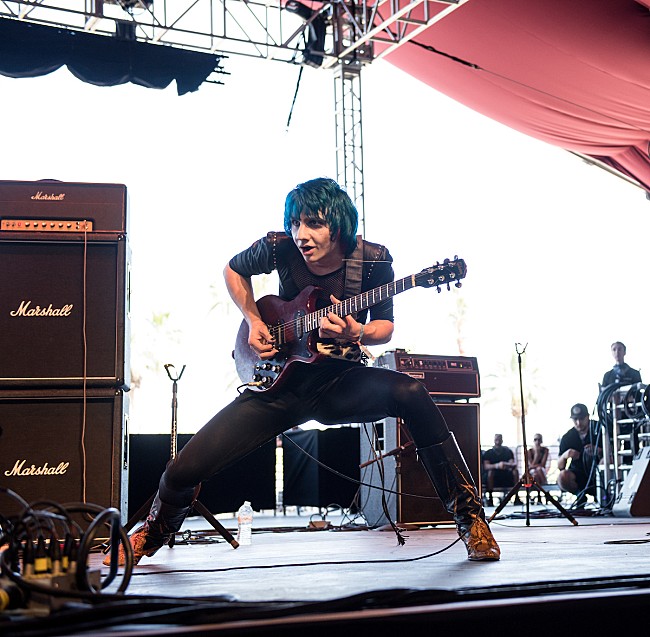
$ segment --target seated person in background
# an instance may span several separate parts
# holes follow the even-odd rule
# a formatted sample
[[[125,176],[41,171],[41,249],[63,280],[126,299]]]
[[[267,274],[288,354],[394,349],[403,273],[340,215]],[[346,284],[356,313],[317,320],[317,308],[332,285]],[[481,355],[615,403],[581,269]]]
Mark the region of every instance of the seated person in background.
[[[528,449],[528,461],[529,471],[533,480],[539,485],[542,486],[547,484],[546,466],[549,458],[549,451],[548,447],[542,446],[543,439],[541,434],[537,433],[533,437],[534,446]]]
[[[517,466],[513,453],[511,449],[503,445],[503,438],[502,434],[495,434],[493,447],[485,452],[483,456],[483,468],[486,473],[486,491],[488,494],[488,505],[493,507],[492,493],[495,487],[504,488],[508,489],[512,488],[519,479]],[[521,504],[521,501],[517,495],[514,501],[515,504]]]
[[[616,341],[611,346],[611,351],[615,361],[614,367],[603,375],[602,388],[614,383],[621,385],[630,385],[641,381],[641,375],[639,371],[630,367],[624,360],[626,353],[626,346],[621,342]]]
[[[579,403],[574,405],[571,409],[571,418],[574,426],[562,436],[559,449],[558,464],[560,471],[557,482],[561,489],[576,495],[576,508],[584,507],[587,501],[587,494],[596,497],[596,480],[597,466],[603,455],[602,448],[596,446],[596,438],[590,423],[588,408],[583,404]]]

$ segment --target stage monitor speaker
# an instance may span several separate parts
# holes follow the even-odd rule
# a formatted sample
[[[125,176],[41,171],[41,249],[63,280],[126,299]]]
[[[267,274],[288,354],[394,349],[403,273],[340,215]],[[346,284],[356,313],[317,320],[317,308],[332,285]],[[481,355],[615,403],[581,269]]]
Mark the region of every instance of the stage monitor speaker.
[[[42,240],[13,233],[0,233],[0,269],[3,287],[0,304],[0,388],[15,387],[82,387],[85,379],[86,387],[111,387],[127,389],[130,382],[128,359],[129,319],[129,254],[128,243],[124,235],[108,235]]]
[[[311,506],[323,508],[333,504],[346,509],[351,506],[357,492],[360,472],[359,467],[359,427],[332,427],[322,430],[294,430],[284,433],[290,440],[283,440],[283,506]],[[338,476],[319,464],[318,462],[354,480],[354,482]],[[301,449],[312,455],[313,459],[304,454]]]
[[[203,483],[199,496],[200,501],[213,514],[236,512],[245,500],[249,500],[255,510],[274,509],[276,504],[275,487],[276,439],[263,445],[217,475]],[[171,439],[169,434],[134,434],[129,437],[129,493],[128,502],[129,520],[157,490],[159,480],[171,455]],[[192,437],[192,434],[177,434],[177,447],[179,452]]]
[[[372,425],[363,425],[361,431],[361,465],[368,463],[361,472],[360,508],[370,527],[385,525],[389,522],[382,506],[380,463],[374,460],[375,453],[386,456],[381,460],[384,471],[384,488],[397,493],[386,493],[387,506],[391,519],[398,522],[423,525],[453,522],[452,516],[447,512],[437,495],[424,469],[417,459],[416,451],[400,419],[388,418],[374,424],[379,434],[379,445],[372,443]],[[481,478],[479,403],[436,403],[455,437],[480,494]]]
[[[101,506],[118,508],[122,514],[122,521],[126,522],[126,507],[128,454],[125,444],[128,405],[127,394],[119,390],[103,389],[87,390],[85,398],[81,390],[17,390],[0,392],[0,486],[13,491],[29,503],[46,500],[60,504],[85,502]],[[15,516],[23,509],[13,499],[3,493],[0,497],[0,515]]]
[[[616,498],[612,510],[614,517],[641,517],[650,516],[650,446],[641,448],[633,460],[632,467],[626,476],[620,492]]]

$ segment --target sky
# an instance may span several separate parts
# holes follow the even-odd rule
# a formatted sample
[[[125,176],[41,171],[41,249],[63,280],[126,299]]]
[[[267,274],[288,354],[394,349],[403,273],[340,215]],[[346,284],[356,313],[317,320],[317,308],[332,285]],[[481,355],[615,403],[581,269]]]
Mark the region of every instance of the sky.
[[[626,362],[650,376],[650,344],[646,337],[645,258],[650,204],[641,190],[566,152],[519,133],[466,108],[380,59],[362,71],[363,135],[366,239],[387,245],[395,261],[396,277],[407,276],[448,257],[464,258],[469,270],[462,288],[451,292],[417,288],[395,298],[396,328],[391,344],[371,349],[375,355],[398,348],[418,354],[459,355],[456,327],[451,317],[462,303],[466,313],[461,336],[464,355],[476,357],[481,375],[481,442],[488,445],[498,431],[507,445],[516,445],[522,433],[511,413],[512,395],[519,397],[516,350],[521,351],[523,388],[534,396],[526,417],[528,439],[538,430],[551,445],[570,427],[569,410],[576,401],[594,407],[601,377],[613,364],[609,344],[621,339],[628,347]],[[335,177],[333,72],[305,67],[290,124],[286,127],[300,69],[283,63],[232,57],[225,62],[224,86],[204,84],[194,93],[178,97],[174,84],[162,91],[135,86],[97,87],[78,81],[65,68],[44,77],[19,79],[0,77],[3,118],[0,178],[126,184],[130,203],[129,243],[132,253],[132,373],[138,381],[130,393],[130,433],[163,433],[170,430],[172,384],[162,365],[187,366],[178,385],[178,431],[192,433],[236,395],[236,379],[231,353],[240,317],[227,294],[221,274],[227,260],[270,230],[281,230],[284,196],[299,182],[319,176]],[[277,293],[273,277],[266,277],[257,288],[259,294]]]

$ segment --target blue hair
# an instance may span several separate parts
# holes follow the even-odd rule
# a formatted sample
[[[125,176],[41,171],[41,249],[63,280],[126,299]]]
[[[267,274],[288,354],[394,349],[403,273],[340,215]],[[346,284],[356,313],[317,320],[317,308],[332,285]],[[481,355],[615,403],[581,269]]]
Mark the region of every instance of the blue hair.
[[[302,213],[309,219],[323,219],[330,229],[332,240],[339,239],[346,255],[352,253],[356,246],[356,236],[358,225],[358,212],[348,194],[339,186],[337,182],[329,178],[317,178],[297,185],[286,197],[284,213],[284,229],[287,234],[291,236],[292,222],[300,219]]]

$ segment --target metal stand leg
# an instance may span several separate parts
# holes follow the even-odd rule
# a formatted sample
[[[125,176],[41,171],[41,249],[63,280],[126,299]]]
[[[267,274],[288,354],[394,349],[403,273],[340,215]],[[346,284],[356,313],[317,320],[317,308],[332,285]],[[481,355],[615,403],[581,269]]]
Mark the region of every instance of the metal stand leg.
[[[184,364],[178,375],[173,376],[170,370],[175,368],[173,364],[165,364],[164,366],[169,378],[173,381],[172,390],[172,414],[171,437],[171,451],[170,456],[173,461],[177,454],[177,385],[182,376],[186,366]],[[201,514],[210,525],[221,534],[224,539],[234,548],[238,548],[239,544],[229,531],[223,527],[202,503],[197,499],[193,504],[194,510]],[[173,545],[174,535],[170,540],[170,546]],[[154,495],[150,501],[150,505],[153,500]]]
[[[171,435],[171,445],[170,458],[173,459],[177,456],[177,385],[185,369],[185,364],[178,375],[173,376],[170,370],[175,367],[171,363],[164,366],[169,377],[173,381],[172,394],[172,412]],[[191,507],[198,513],[234,548],[238,548],[239,544],[233,536],[212,514],[197,498]],[[124,529],[127,534],[138,522],[145,518],[150,509],[156,495],[155,492],[128,521]],[[175,536],[173,533],[169,541],[169,547],[173,546],[175,542]],[[104,553],[108,552],[110,548],[110,543],[105,548]]]
[[[503,499],[488,520],[490,523],[506,505],[518,492],[523,487],[526,491],[526,525],[530,527],[530,491],[532,487],[545,494],[546,500],[551,502],[572,524],[578,525],[578,523],[561,504],[557,501],[540,485],[535,482],[532,478],[529,470],[528,453],[526,441],[525,408],[523,389],[522,370],[522,361],[521,356],[525,352],[527,345],[520,350],[518,342],[515,346],[518,358],[520,393],[521,415],[523,443],[524,461],[524,476],[520,479]]]

